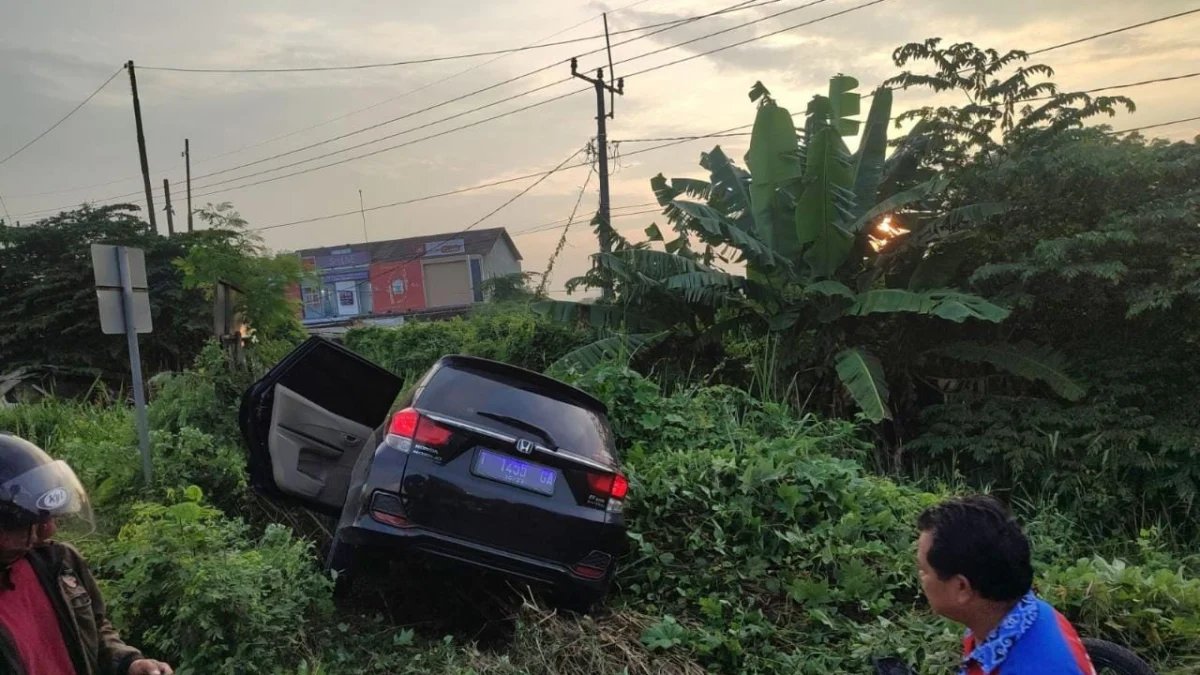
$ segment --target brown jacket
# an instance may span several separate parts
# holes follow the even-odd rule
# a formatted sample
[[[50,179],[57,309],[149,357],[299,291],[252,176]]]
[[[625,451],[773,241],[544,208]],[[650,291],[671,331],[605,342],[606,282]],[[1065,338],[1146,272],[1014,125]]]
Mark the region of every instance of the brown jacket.
[[[125,675],[133,661],[142,657],[138,651],[123,642],[108,620],[102,598],[94,578],[78,551],[69,545],[55,542],[48,542],[34,548],[28,555],[28,559],[54,608],[66,646],[77,675]],[[0,674],[24,675],[24,670],[8,637],[0,634]]]

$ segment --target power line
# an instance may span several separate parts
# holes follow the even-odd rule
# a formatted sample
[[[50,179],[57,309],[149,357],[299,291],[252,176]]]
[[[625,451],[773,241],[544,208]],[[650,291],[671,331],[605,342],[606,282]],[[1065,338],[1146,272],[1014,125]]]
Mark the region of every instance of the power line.
[[[623,139],[611,141],[613,143],[637,143],[693,140],[701,138],[746,136],[751,135],[747,132],[742,132],[738,133],[728,133],[712,134],[701,136],[684,136],[651,138],[645,138]]]
[[[537,177],[545,177],[560,169],[555,169],[548,171],[531,173],[515,177],[496,180],[485,183],[438,193],[412,198],[375,206],[364,210],[370,212],[391,208],[484,189]],[[348,211],[253,228],[248,228],[252,231],[263,231],[327,220],[359,214],[359,210]],[[587,166],[586,162],[576,166]]]
[[[778,12],[741,24],[639,55],[635,57],[618,62],[618,65],[627,63],[674,49],[776,18],[791,13],[812,7],[830,1],[828,0],[815,0],[796,7]],[[627,78],[646,73],[741,45],[778,34],[816,23],[882,2],[887,0],[875,0],[875,1],[816,19],[752,38],[707,52],[694,55],[677,61],[636,72],[623,76]]]
[[[571,92],[549,99],[488,118],[455,128],[443,131],[433,135],[391,146],[353,157],[343,159],[338,161],[292,173],[274,177],[269,179],[218,191],[222,192],[235,189],[240,189],[278,180],[293,176],[352,161],[395,149],[440,136],[455,132],[462,129],[481,124],[526,110],[587,91],[587,88]],[[668,67],[675,64],[690,60],[745,44],[759,39],[763,39],[783,32],[807,26],[822,21],[855,11],[861,10],[873,5],[879,4],[888,0],[873,0],[873,1],[798,24],[760,36],[753,37],[746,40],[719,48],[687,57],[670,63],[657,66],[640,71],[634,75],[641,74]],[[235,182],[246,178],[287,168],[319,159],[343,152],[347,150],[371,144],[379,141],[374,141],[362,144],[323,155],[267,170],[256,174],[251,174],[204,186],[201,189],[213,187],[226,183]],[[829,0],[815,0],[815,1],[787,11],[788,12],[810,7]],[[742,27],[756,23],[773,17],[786,12],[782,12],[737,26]],[[637,56],[618,63],[627,63],[645,56],[663,51],[661,49],[650,53]],[[692,43],[701,37],[681,43],[668,48],[673,48]],[[732,29],[727,29],[708,35],[710,36],[728,32]],[[196,196],[208,196],[216,192],[204,193]],[[558,83],[556,82],[537,89],[543,89]],[[423,126],[429,126],[438,122],[434,121]],[[466,114],[461,112],[459,115]],[[282,223],[280,226],[287,225]]]
[[[1150,129],[1168,126],[1200,120],[1200,116],[1194,117],[1182,119],[1123,130],[1106,132],[1107,135],[1116,135],[1135,132]]]
[[[1198,8],[1122,27],[1057,44],[1027,52],[1028,56],[1038,55],[1063,48],[1147,26],[1190,15],[1200,13],[1200,8]],[[968,68],[957,73],[962,74],[970,71]],[[874,94],[863,95],[863,98],[868,98]],[[887,87],[893,91],[896,87]]]
[[[53,131],[90,101],[114,79],[122,72],[124,66],[117,69],[114,73],[82,101],[57,121],[48,128],[7,156],[0,160],[0,165],[2,165],[15,157],[29,147]]]
[[[556,229],[570,221],[566,218],[559,219],[524,228],[516,231],[513,236],[520,234],[529,234]],[[649,206],[656,206],[658,202],[647,202],[645,203],[613,207],[611,208],[615,211],[620,211],[626,209],[639,208]],[[634,215],[628,212],[620,215]],[[613,217],[617,217],[615,213]]]
[[[544,294],[549,284],[549,280],[554,268],[555,264],[565,245],[569,229],[575,219],[592,176],[596,173],[594,163],[593,168],[588,173],[580,188],[576,201],[567,220],[555,249],[550,256],[538,286],[538,294]],[[608,216],[611,220],[611,208]]]
[[[1192,73],[1158,78],[1123,84],[1101,87],[1083,91],[1082,93],[1087,93],[1089,94],[1114,89],[1121,89],[1137,87],[1146,85],[1200,77],[1200,72],[1194,72]]]
[[[361,128],[274,155],[196,177],[197,180],[227,173],[267,162],[373,130],[457,102],[558,66],[561,62],[551,64],[465,94]],[[360,144],[306,160],[311,161],[376,143],[489,108],[571,81],[572,78],[565,78],[511,96],[415,127],[410,128]],[[743,9],[756,0],[744,0],[738,4],[713,12],[670,23],[670,29],[725,12]],[[620,42],[613,46],[620,46],[666,31],[664,30]],[[759,7],[783,0],[767,0],[761,4],[752,6]],[[589,55],[605,51],[604,47],[584,54]]]
[[[589,90],[580,89],[473,122],[415,139],[351,157],[310,168],[245,184],[199,194],[194,196],[201,197],[251,187],[351,162],[454,133],[564,99]],[[330,156],[337,153],[328,153],[316,157],[252,174],[237,177],[199,187],[205,189],[276,171]]]
[[[559,219],[559,220],[546,223],[536,226],[514,232],[510,236],[516,237],[548,231],[556,229],[565,223],[568,219]],[[654,208],[631,212],[615,213],[611,215],[612,219],[642,215],[650,213],[661,213],[661,208]],[[631,205],[623,207],[614,207],[614,209],[619,208],[632,208],[640,205]],[[656,204],[656,202],[650,202],[646,204]],[[645,206],[645,204],[639,206]]]
[[[420,92],[437,85],[442,84],[505,58],[506,54],[471,66],[447,77],[438,79],[367,106],[336,116],[306,127],[261,141],[242,146],[238,148],[205,158],[200,161],[210,161],[291,137],[320,127],[376,108]],[[602,16],[596,15],[528,44],[535,45],[568,32]],[[609,13],[617,13],[645,3],[651,0],[639,0],[616,9]]]
[[[289,168],[381,142],[392,138],[489,108],[570,81],[571,77],[560,80],[446,117],[352,146],[295,162],[199,187],[199,189],[206,189]],[[587,91],[586,88],[571,92],[449,130],[353,157],[266,180],[232,188],[239,189],[317,170],[371,156],[458,131],[514,114]],[[649,72],[738,46],[790,30],[806,26],[887,1],[883,0],[874,0],[865,4],[764,35],[752,38],[720,48],[681,59],[677,61],[646,69],[624,77],[629,77]],[[369,127],[345,134],[341,136],[236,167],[204,175],[196,178],[210,177],[312,148],[396,121],[472,95],[469,94]],[[690,40],[620,61],[618,65],[627,63],[671,49],[678,48],[697,41],[757,23],[784,14],[820,4],[829,0],[815,0],[804,5]],[[697,17],[691,20],[712,16],[715,12]],[[510,82],[525,76],[519,76],[505,82]],[[494,85],[474,93],[499,86]],[[122,196],[133,196],[139,193],[130,193]],[[207,193],[198,196],[206,196],[213,193]],[[768,0],[775,3],[781,0]]]
[[[498,57],[470,67],[451,75],[410,90],[376,103],[323,121],[313,125],[264,140],[241,146],[232,150],[198,159],[197,163],[207,162],[291,137],[364,112],[420,92],[438,84],[442,84],[474,70],[502,59],[507,54],[503,54]],[[69,193],[117,184],[140,178],[140,176],[130,176],[101,183],[38,193],[31,193],[15,196],[22,197],[33,197]],[[559,65],[557,62],[551,65],[471,93],[465,96],[471,96],[501,86]],[[529,44],[535,45],[574,29],[600,16],[596,15]],[[657,26],[672,24],[686,24],[709,15],[707,15],[624,30],[622,33],[643,30]],[[644,4],[651,0],[638,0],[613,10],[610,14],[622,11]],[[741,7],[759,0],[745,0],[737,5],[712,13],[717,14],[748,7]],[[104,201],[139,195],[139,191],[97,200]],[[460,100],[465,97],[459,97],[413,113],[425,112],[435,107]],[[617,44],[623,44],[654,35],[650,34],[629,40]],[[56,211],[60,208],[41,210],[33,213]],[[781,0],[767,0],[766,5]],[[594,50],[590,54],[601,50]]]
[[[519,80],[558,66],[562,62],[557,62],[497,83],[376,124],[261,159],[195,177],[199,180],[277,159],[381,127],[464,99]],[[443,118],[356,145],[277,167],[198,187],[197,189],[206,189],[285,169],[377,143],[492,107],[569,81],[573,78],[566,78]],[[670,30],[704,18],[746,7],[756,0],[744,0],[729,7],[686,19],[662,29],[620,42],[613,46],[626,44]],[[579,92],[572,93],[484,120],[489,121],[547,103]],[[101,199],[95,201],[111,201],[138,196],[141,192],[131,192]],[[30,213],[56,212],[63,207],[38,210]],[[335,162],[309,169],[313,171],[345,162]],[[767,0],[753,7],[759,7],[778,2],[783,0]],[[230,189],[236,189],[262,184],[268,180]],[[583,55],[599,53],[606,48],[599,48]],[[284,178],[308,172],[302,171],[279,177]],[[352,159],[368,157],[379,153],[368,153]],[[390,149],[396,149],[412,143],[394,145]],[[476,125],[470,124],[455,129],[464,129]],[[420,139],[424,140],[445,134],[439,134]]]
[[[202,68],[151,66],[138,66],[143,70],[190,73],[228,74],[297,73],[365,70],[432,63],[475,58],[486,56],[505,55],[590,41],[606,37],[603,33],[589,36],[551,42],[540,42],[517,47],[442,56],[406,59],[394,61],[336,66],[257,68]],[[609,36],[626,34],[663,27],[674,27],[694,19],[677,19],[610,32]],[[750,8],[740,6],[736,8],[728,8],[705,16],[710,16]],[[782,0],[768,0],[762,4],[771,4]],[[643,4],[639,2],[632,5]]]
[[[1104,37],[1162,22],[1182,17],[1200,12],[1200,8],[1197,8],[1127,26],[1059,44],[1033,51],[1028,53],[1030,56],[1040,54]]]
[[[623,154],[627,157],[676,145],[691,141],[712,138],[746,136],[751,134],[740,130],[754,126],[750,123],[707,134],[656,138],[626,139],[614,143],[624,142],[628,143],[641,142],[665,142],[664,144]],[[449,196],[541,175],[540,172],[436,194],[377,206],[366,210],[371,211],[419,202],[444,196]],[[1200,72],[1129,83],[1106,86],[1082,91],[1086,93],[1140,86],[1156,83],[1175,81],[1200,76]],[[359,211],[349,211],[342,213],[334,214],[274,225],[256,229],[269,229],[330,219],[355,214]],[[233,188],[251,187],[274,179],[270,179]],[[275,178],[283,178],[308,171],[302,171]],[[1055,97],[1043,97],[1030,101],[1047,100]],[[208,196],[217,192],[203,193],[198,196]],[[20,215],[27,216],[38,212],[31,212]],[[353,157],[342,161],[353,161]],[[416,139],[414,143],[424,139]],[[798,111],[795,115],[803,114]],[[479,123],[488,121],[483,119]]]
[[[586,90],[580,90],[572,92],[511,111],[452,129],[408,142],[395,145],[379,150],[323,165],[273,178],[227,189],[218,191],[219,192],[250,187],[264,183],[293,176],[352,161],[395,149],[433,138],[439,137],[443,135],[491,121],[520,112],[579,93]],[[760,39],[764,39],[785,32],[810,25],[851,12],[860,10],[873,5],[887,1],[885,0],[875,0],[867,3],[818,18],[790,26],[784,28],[773,32],[751,38],[715,49],[693,55],[671,62],[639,71],[624,77],[630,77],[650,72],[671,66],[749,43]],[[1125,27],[1093,35],[1037,50],[1031,53],[1040,53],[1080,43],[1121,32],[1191,14],[1196,12],[1200,12],[1200,9],[1191,11],[1180,13]],[[703,39],[728,32],[734,29],[757,23],[771,18],[787,12],[785,11],[742,24],[713,33],[657,50],[636,56],[617,63],[623,64],[671,49],[687,45]],[[213,187],[243,179],[264,173],[269,173],[275,170],[279,170],[339,153],[335,152],[313,158],[256,174],[252,174],[210,185],[202,187]],[[685,139],[669,144],[672,145],[682,142],[703,138],[716,137],[710,134]],[[562,80],[562,81],[543,86],[516,96],[523,95],[544,89],[555,84],[564,82],[569,80]],[[656,146],[631,153],[627,153],[627,156],[657,149],[668,146]],[[786,11],[793,11],[818,4],[827,0],[816,0],[816,1],[792,10]],[[745,125],[728,130],[731,132],[746,128],[753,125]],[[530,74],[544,70],[553,66],[549,66],[541,69],[513,79],[519,79]],[[135,195],[139,193],[131,193],[108,199],[118,199],[122,197]],[[32,213],[39,213],[58,210],[59,209],[48,209],[41,211],[30,212]],[[710,16],[711,12],[709,15],[702,15],[693,18],[693,20]],[[206,193],[199,196],[206,196],[217,193],[216,192]],[[498,102],[499,103],[516,97],[511,97]],[[393,135],[380,140],[385,140],[398,134]],[[346,149],[353,149],[360,146],[354,146]],[[432,123],[421,126],[426,127],[434,123]],[[493,88],[499,85],[494,85],[488,88]],[[597,52],[602,50],[594,50]],[[869,97],[869,95],[863,97]]]
[[[199,187],[203,189],[215,187],[285,169],[384,141],[406,133],[456,118],[570,81],[572,77],[560,80],[481,106],[367,142],[303,160]],[[581,89],[504,113],[435,134],[342,160],[252,183],[193,196],[202,197],[217,193],[259,185],[364,158],[424,141],[475,126],[581,93],[588,89]],[[445,105],[554,67],[559,64],[551,65],[523,74],[502,82],[366,128],[250,163],[197,177],[201,178],[213,176],[285,156],[368,130]],[[819,4],[829,0],[815,0],[814,2],[664,48],[630,58],[617,63],[624,64],[655,54],[776,17],[783,14]],[[615,46],[628,43],[748,4],[754,0],[746,0],[730,7],[691,18],[684,22],[619,43]],[[887,0],[875,0],[865,5],[784,29],[791,30]],[[747,40],[699,55],[682,59],[678,63],[784,32],[777,31],[770,34]],[[131,192],[95,201],[110,201],[137,196],[140,192]],[[64,206],[31,212],[31,214],[60,211]],[[675,64],[671,63],[641,71],[634,75],[659,69]],[[766,6],[783,0],[767,0],[754,7]],[[601,48],[583,55],[598,53],[605,48]]]
[[[485,215],[476,220],[458,232],[448,234],[447,236],[453,237],[465,234],[490,218],[535,188],[550,176],[561,170],[573,159],[586,150],[586,146],[577,150],[561,162],[553,169],[543,174],[535,181]],[[387,268],[382,268],[376,276],[395,270],[423,256],[424,252],[420,252],[399,261]],[[367,283],[371,283],[368,278]]]
[[[447,77],[436,80],[370,105],[323,121],[313,125],[264,140],[241,146],[235,149],[198,159],[197,163],[207,162],[291,137],[381,106],[427,89],[438,84],[442,84],[481,67],[494,63],[506,55],[502,55],[484,62],[474,65]],[[21,197],[36,197],[80,191],[117,184],[141,178],[140,174],[96,184],[39,193],[31,193],[14,196]],[[596,15],[528,44],[535,45],[579,27],[601,16]],[[614,10],[609,13],[616,13],[648,2],[651,0],[638,0]]]
[[[612,142],[617,143],[631,143],[675,141],[666,145],[630,152],[623,156],[628,156],[690,141],[711,138],[749,136],[751,132],[742,132],[737,130],[753,127],[752,123],[732,128],[727,131],[700,135],[653,138],[625,139]],[[1107,90],[1131,88],[1153,84],[1200,77],[1200,72],[1158,78],[1136,82],[1106,86],[1074,92],[1066,92],[1052,96],[1047,96],[1029,99],[1025,103],[1051,100],[1076,93],[1090,94]],[[794,116],[806,113],[798,112],[792,115]],[[898,115],[888,119],[895,119]]]
[[[1103,37],[1150,25],[1200,12],[1200,9],[1196,9],[1178,13],[1131,25],[1096,34],[1062,43],[1050,46],[1031,52],[1029,54],[1038,54],[1078,44]],[[754,38],[713,50],[695,55],[666,64],[634,73],[634,75],[641,74],[673,65],[721,51],[744,44],[759,39],[772,36],[773,35],[807,25],[816,21],[815,19],[813,22],[807,22],[794,26],[789,27],[776,32]],[[731,30],[762,21],[778,16],[789,11],[795,11],[795,9],[802,9],[805,7],[825,1],[826,0],[816,0],[818,1],[792,10],[787,10],[784,12],[777,13],[761,19],[720,31],[675,45],[665,48],[646,53],[620,63],[625,63],[658,53],[660,53],[668,49],[675,48],[689,44],[701,39],[712,37],[727,32]],[[701,19],[706,17],[739,9],[758,7],[775,2],[780,0],[769,0],[768,2],[757,5],[753,5],[749,7],[745,7],[746,3],[745,2],[710,13],[684,20],[680,23],[673,23],[666,29],[677,27],[685,23]],[[456,101],[466,97],[480,93],[489,89],[494,88],[531,75],[554,66],[552,65],[525,74],[505,81],[493,86],[485,88],[458,98],[435,105],[434,107],[439,107],[447,103]],[[886,0],[876,0],[876,2],[871,3],[837,13],[817,20],[824,20],[850,11],[854,11],[863,7],[885,1]],[[126,197],[134,196],[141,193],[135,192],[113,197],[105,198],[98,201],[109,201]],[[32,214],[51,212],[57,211],[66,207],[58,207],[56,208],[46,209],[30,212]],[[535,91],[539,91],[548,87],[542,87],[537,89],[526,92],[523,94],[519,94],[518,96],[526,95]],[[301,162],[277,168],[276,170],[281,170],[284,168],[288,168],[304,162]],[[323,155],[312,158],[306,161],[313,161],[330,155]],[[335,165],[333,164],[328,164],[320,167],[315,167],[311,170],[318,170],[325,167]],[[256,174],[252,174],[249,176],[244,176],[240,178],[245,178],[257,175],[261,175],[261,173],[269,173],[269,171]],[[411,113],[414,114],[430,110],[432,107]],[[504,102],[507,100],[513,100],[510,98],[491,104],[492,105]],[[530,106],[513,112],[518,112],[535,106]],[[644,37],[648,37],[652,34],[648,34],[634,39],[635,40]],[[354,146],[345,150],[354,149],[362,146]],[[298,149],[291,152],[297,152],[303,149],[307,149],[307,147]],[[484,121],[489,121],[493,119],[496,119],[501,116],[497,116]],[[628,40],[617,45],[624,44],[634,40]],[[588,53],[590,54],[602,51],[601,49]],[[406,144],[402,144],[391,148],[402,147]],[[260,183],[255,183],[243,187],[249,187]],[[378,140],[386,140],[387,138],[394,137],[394,135]],[[298,172],[289,175],[296,175],[303,172]],[[423,126],[417,128],[423,128],[430,125],[422,125]],[[556,84],[567,81],[565,80],[552,84]],[[370,154],[359,156],[361,157],[370,156]],[[203,187],[212,187],[218,184],[216,184]],[[867,98],[871,95],[868,94],[863,97]],[[227,181],[219,184],[225,184],[231,181]],[[379,126],[377,125],[369,128],[376,128]],[[234,170],[229,168],[226,172]],[[459,127],[459,129],[466,128],[468,127]],[[115,77],[117,73],[114,73],[113,77]],[[695,139],[686,139],[690,141]],[[278,157],[268,158],[269,159],[277,158]],[[268,160],[259,160],[263,162]],[[117,183],[122,181],[113,181]],[[114,78],[110,77],[109,81]],[[699,138],[707,137],[706,135]],[[632,31],[636,29],[628,29]],[[470,127],[474,125],[466,125]],[[48,129],[45,133],[49,133]],[[378,153],[370,153],[374,155]],[[121,179],[125,181],[129,179]],[[207,174],[210,175],[217,175],[215,174]],[[647,27],[641,27],[644,29]],[[330,154],[336,154],[335,152]]]
[[[408,141],[351,157],[305,169],[244,184],[192,195],[194,199],[220,193],[243,189],[281,180],[354,161],[450,134],[547,104],[590,90],[590,88],[577,90],[487,118]],[[327,154],[268,170],[229,179],[196,188],[201,189],[210,188],[269,173],[330,156],[336,153]],[[110,201],[132,196],[140,193],[129,193],[97,201]],[[58,211],[65,207],[31,212],[23,215]],[[130,203],[141,203],[135,199]]]

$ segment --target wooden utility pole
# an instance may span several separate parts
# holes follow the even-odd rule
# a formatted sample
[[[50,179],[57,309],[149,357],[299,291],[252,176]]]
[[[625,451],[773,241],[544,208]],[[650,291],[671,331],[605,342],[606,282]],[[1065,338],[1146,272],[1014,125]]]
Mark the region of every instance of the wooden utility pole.
[[[614,117],[615,95],[623,95],[623,78],[617,78],[615,87],[605,82],[603,68],[597,69],[595,78],[590,78],[579,73],[577,59],[573,57],[570,64],[573,77],[589,82],[595,86],[597,106],[597,150],[600,200],[598,216],[605,231],[611,227],[609,188],[609,172],[608,168],[606,120]],[[612,249],[612,238],[603,233],[600,240],[601,253],[610,253]],[[613,75],[611,48],[609,41],[607,18],[605,13],[604,20],[606,43],[608,48],[609,74]],[[605,92],[608,92],[611,100],[606,111]],[[606,287],[602,293],[606,296],[611,293]]]
[[[165,210],[167,219],[168,235],[170,237],[174,237],[173,213],[171,205],[171,196],[168,178],[163,178],[163,186],[165,202]]]
[[[189,139],[185,139],[185,145],[183,155],[185,159],[186,175],[186,189],[187,211],[187,228],[189,233],[193,232],[192,192],[191,187],[190,158],[190,143]]]
[[[133,60],[129,60],[126,65],[130,81],[132,96],[140,163],[143,176],[145,194],[147,202],[147,213],[151,231],[157,234],[156,216],[153,202],[152,191],[140,105],[136,79],[135,68]]]

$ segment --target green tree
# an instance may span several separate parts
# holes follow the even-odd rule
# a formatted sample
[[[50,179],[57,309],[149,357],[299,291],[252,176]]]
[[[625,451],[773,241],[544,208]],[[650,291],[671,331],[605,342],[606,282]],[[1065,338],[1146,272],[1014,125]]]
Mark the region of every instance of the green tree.
[[[1047,65],[1028,65],[1028,55],[929,40],[897,49],[896,65],[929,64],[928,72],[905,72],[888,82],[896,87],[921,87],[962,94],[965,105],[921,109],[900,117],[918,121],[909,141],[892,156],[918,172],[942,171],[955,179],[945,194],[948,210],[968,204],[1004,204],[983,221],[949,220],[915,232],[893,248],[892,273],[903,274],[919,249],[927,276],[997,299],[1014,311],[1003,327],[1007,334],[1053,347],[1089,385],[1089,395],[1076,402],[1046,399],[1021,382],[941,362],[908,450],[922,473],[950,472],[1028,496],[1056,498],[1101,527],[1138,527],[1164,517],[1194,533],[1200,480],[1198,471],[1200,366],[1194,358],[1200,283],[1200,236],[1195,227],[1200,206],[1200,143],[1148,142],[1137,134],[1120,139],[1083,123],[1134,106],[1128,98],[1062,91],[1041,79],[1054,73]],[[941,346],[965,359],[980,355],[962,344]]]
[[[734,164],[718,147],[701,158],[710,180],[654,178],[651,184],[676,237],[668,242],[657,225],[647,231],[650,241],[663,243],[664,252],[618,240],[614,253],[597,255],[595,266],[605,274],[586,277],[578,283],[600,286],[611,278],[617,299],[612,305],[582,306],[571,303],[544,303],[544,308],[563,319],[578,318],[611,328],[622,325],[636,333],[635,342],[683,328],[696,340],[715,339],[730,331],[751,329],[777,346],[771,381],[790,385],[800,372],[808,374],[812,385],[833,394],[832,382],[839,381],[852,401],[874,422],[892,418],[892,382],[911,390],[913,362],[908,338],[913,320],[960,324],[972,320],[998,324],[1009,310],[958,288],[920,283],[888,273],[887,236],[948,217],[938,209],[948,182],[938,176],[899,191],[887,192],[880,186],[901,184],[893,174],[909,170],[906,165],[884,161],[892,97],[887,88],[876,91],[865,125],[851,118],[860,112],[855,79],[840,75],[831,79],[828,96],[815,97],[808,107],[803,133],[797,133],[791,112],[779,105],[760,82],[749,94],[759,104],[745,171]],[[592,360],[629,344],[616,335],[604,347],[579,354]],[[862,132],[858,153],[850,154],[842,138]],[[835,413],[845,407],[839,395],[828,398]],[[1061,388],[1062,394],[1077,395],[1073,382]],[[1000,368],[1011,364],[1011,360],[995,360]],[[941,328],[941,335],[954,335],[956,330]],[[736,273],[733,266],[744,266],[745,274]]]
[[[0,225],[0,322],[0,363],[4,369],[26,365],[51,366],[120,380],[129,369],[124,337],[102,334],[99,323],[90,248],[93,243],[118,244],[142,248],[145,254],[154,332],[141,337],[141,356],[149,371],[187,367],[211,333],[211,309],[199,293],[184,288],[180,273],[171,261],[185,254],[192,237],[165,238],[152,235],[132,204],[97,207],[86,206],[20,227]]]
[[[98,375],[110,381],[122,381],[129,368],[124,338],[100,332],[90,248],[93,243],[118,244],[141,248],[145,254],[154,332],[141,336],[141,355],[147,371],[182,370],[191,364],[213,332],[212,283],[226,279],[245,291],[245,310],[254,328],[272,338],[301,336],[294,308],[285,295],[286,287],[301,277],[300,263],[294,256],[270,254],[242,225],[234,210],[226,205],[200,210],[201,219],[216,227],[166,238],[151,233],[133,205],[86,206],[22,227],[0,225],[0,298],[0,364],[5,370],[28,365],[50,367],[84,375],[87,384]]]
[[[498,276],[486,279],[482,283],[482,290],[485,298],[493,303],[526,302],[532,301],[542,291],[531,286],[538,274],[533,272],[518,272],[511,274]]]
[[[956,280],[990,296],[1003,297],[1015,310],[1006,327],[1014,334],[1058,348],[1090,386],[1090,396],[1076,404],[1040,399],[1010,383],[994,382],[982,387],[947,379],[943,399],[923,411],[923,433],[908,447],[935,463],[956,463],[971,479],[1028,492],[1044,490],[1086,512],[1111,514],[1106,523],[1138,526],[1169,513],[1175,522],[1195,523],[1200,484],[1200,365],[1195,358],[1200,290],[1200,236],[1195,224],[1200,213],[1200,143],[1149,143],[1138,137],[1119,140],[1095,130],[1064,135],[1033,152],[1017,151],[999,164],[967,164],[959,173],[963,193],[983,199],[1003,199],[1014,207],[992,222],[960,234],[945,246],[959,262],[953,273]]]
[[[196,243],[175,263],[182,272],[184,288],[200,290],[211,300],[217,281],[229,282],[242,290],[240,310],[244,311],[251,328],[258,334],[275,339],[303,339],[303,331],[299,322],[297,304],[287,296],[288,288],[300,282],[304,273],[299,259],[294,254],[269,252],[259,237],[245,228],[246,222],[228,202],[215,205],[209,204],[195,212],[208,227],[195,232]]]

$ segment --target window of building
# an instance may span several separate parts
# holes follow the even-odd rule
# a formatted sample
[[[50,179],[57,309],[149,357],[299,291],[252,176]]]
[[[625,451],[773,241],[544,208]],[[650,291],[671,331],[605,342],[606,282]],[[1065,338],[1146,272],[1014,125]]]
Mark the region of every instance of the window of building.
[[[406,291],[406,283],[404,279],[393,279],[391,282],[391,293],[394,295],[404,295]]]
[[[319,307],[322,303],[321,298],[320,289],[312,287],[302,287],[302,300],[305,306],[310,307]]]
[[[338,294],[339,305],[345,307],[355,306],[356,304],[355,292],[351,290],[340,290]]]

